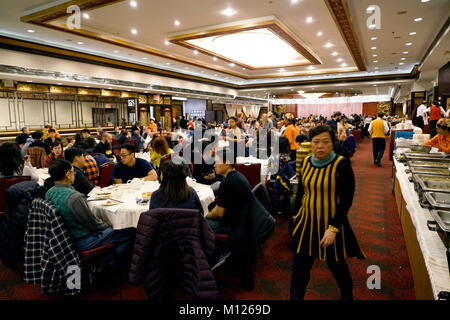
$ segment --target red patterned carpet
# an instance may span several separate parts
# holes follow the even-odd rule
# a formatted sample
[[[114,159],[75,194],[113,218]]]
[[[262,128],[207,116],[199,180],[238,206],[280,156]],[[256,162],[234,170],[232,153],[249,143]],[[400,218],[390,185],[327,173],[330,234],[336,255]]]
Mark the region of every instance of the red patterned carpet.
[[[377,299],[394,300],[415,299],[413,281],[402,231],[394,197],[391,191],[391,163],[385,153],[381,169],[373,165],[371,141],[365,140],[359,147],[352,161],[356,179],[356,192],[353,205],[349,215],[352,226],[361,247],[367,256],[366,260],[349,259],[349,265],[354,284],[354,298],[366,300]],[[251,299],[256,300],[272,299],[277,300],[289,299],[289,285],[290,281],[292,252],[289,248],[290,240],[287,230],[288,223],[286,218],[277,218],[276,232],[264,245],[265,258],[259,257],[255,278],[255,290],[245,291],[240,288],[238,279],[227,263],[214,271],[222,299],[239,300]],[[20,275],[13,272],[0,264],[0,299],[61,299],[63,298],[40,294],[40,286],[26,284]],[[339,290],[334,279],[324,263],[315,262],[305,299],[339,299]],[[94,292],[80,298],[83,299],[146,299],[143,288],[124,284],[119,286],[102,285]],[[369,276],[366,271],[369,265],[378,265],[381,270],[381,289],[368,289],[366,283]]]

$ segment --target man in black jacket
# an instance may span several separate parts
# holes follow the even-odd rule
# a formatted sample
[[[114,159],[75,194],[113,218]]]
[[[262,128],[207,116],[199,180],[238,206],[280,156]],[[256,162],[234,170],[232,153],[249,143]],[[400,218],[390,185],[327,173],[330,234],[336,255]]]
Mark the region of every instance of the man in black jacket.
[[[72,147],[73,148],[65,149],[64,154],[65,160],[69,161],[73,165],[75,172],[75,179],[73,185],[74,189],[79,192],[87,196],[93,187],[89,181],[88,177],[82,169],[85,163],[84,152],[83,150],[78,148]],[[47,189],[49,189],[54,186],[54,182],[51,177],[45,180],[44,185]]]

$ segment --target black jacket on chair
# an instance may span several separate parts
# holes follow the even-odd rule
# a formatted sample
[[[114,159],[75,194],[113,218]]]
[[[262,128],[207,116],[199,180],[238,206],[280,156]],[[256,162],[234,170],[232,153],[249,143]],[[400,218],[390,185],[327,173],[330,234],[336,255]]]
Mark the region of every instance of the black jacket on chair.
[[[24,256],[23,241],[28,219],[29,209],[34,198],[39,197],[43,198],[45,195],[45,187],[40,186],[35,182],[29,181],[25,181],[13,185],[7,190],[6,195],[7,206],[6,211],[0,223],[0,260],[2,260],[3,264],[12,269],[17,270],[19,261],[23,261]]]

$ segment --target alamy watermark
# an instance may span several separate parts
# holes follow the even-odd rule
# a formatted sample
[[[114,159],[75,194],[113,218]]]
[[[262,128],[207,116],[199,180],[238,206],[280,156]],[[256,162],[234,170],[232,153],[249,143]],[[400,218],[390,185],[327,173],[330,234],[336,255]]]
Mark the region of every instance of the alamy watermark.
[[[377,265],[370,265],[367,269],[367,274],[369,274],[370,275],[366,282],[367,288],[371,290],[376,289],[381,289],[381,270],[379,266]]]
[[[379,6],[377,5],[370,5],[366,10],[367,14],[372,14],[367,18],[366,23],[367,27],[370,29],[381,29],[381,10]]]

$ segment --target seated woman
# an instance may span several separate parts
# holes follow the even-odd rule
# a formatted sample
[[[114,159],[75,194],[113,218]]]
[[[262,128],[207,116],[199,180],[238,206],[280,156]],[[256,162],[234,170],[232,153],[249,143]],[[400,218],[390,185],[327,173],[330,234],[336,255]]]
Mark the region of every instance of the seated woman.
[[[60,140],[57,140],[51,144],[50,147],[52,152],[47,156],[45,167],[49,167],[50,164],[52,160],[57,159],[64,159],[63,153],[63,149],[62,144]]]
[[[438,148],[440,152],[449,153],[450,153],[450,119],[446,119],[442,118],[437,122],[436,127],[437,131],[437,135],[435,136],[431,139],[423,143],[422,145],[429,145],[433,147]]]
[[[152,194],[151,196],[149,209],[164,208],[196,209],[198,209],[203,215],[204,213],[200,200],[195,190],[187,185],[186,180],[186,172],[183,165],[178,165],[170,160],[163,163],[160,169],[160,177],[161,183],[159,189]]]
[[[0,147],[0,178],[15,176],[30,176],[32,181],[38,182],[39,176],[36,169],[31,165],[30,159],[28,155],[22,158],[20,151],[11,143],[3,143]]]
[[[153,140],[151,145],[152,149],[150,152],[150,161],[155,164],[156,167],[159,168],[161,159],[165,155],[173,153],[173,150],[169,148],[167,141],[164,137],[158,137]]]

